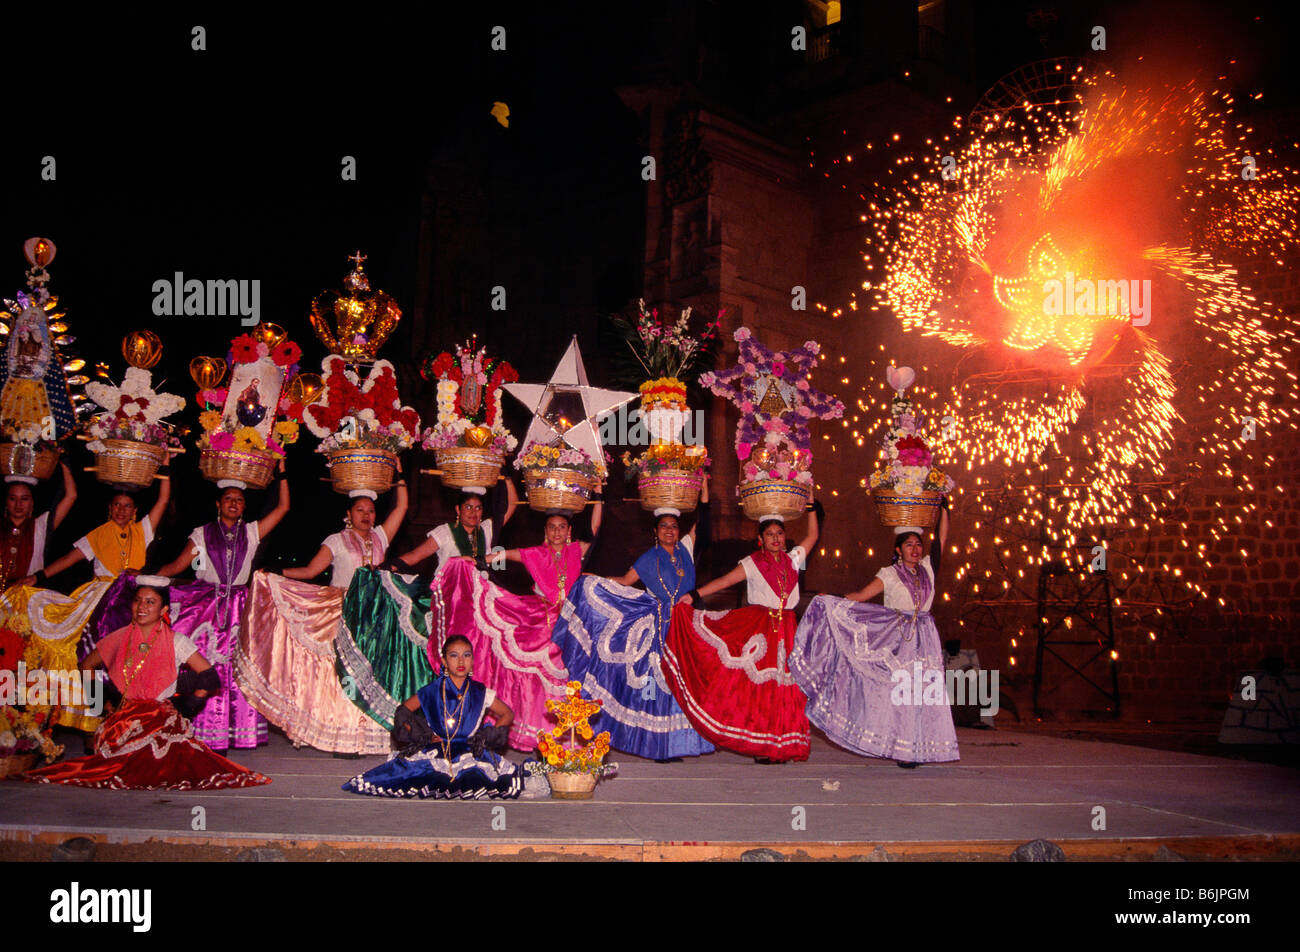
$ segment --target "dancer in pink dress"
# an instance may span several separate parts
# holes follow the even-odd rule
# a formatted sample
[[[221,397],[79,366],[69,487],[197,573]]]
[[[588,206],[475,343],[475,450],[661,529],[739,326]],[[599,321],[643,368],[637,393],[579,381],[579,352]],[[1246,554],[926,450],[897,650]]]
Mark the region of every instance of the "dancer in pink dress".
[[[547,516],[544,545],[505,551],[505,560],[521,562],[533,579],[535,595],[518,596],[485,579],[470,558],[450,558],[433,580],[433,629],[427,648],[430,663],[438,671],[442,646],[451,634],[465,634],[474,645],[475,677],[493,689],[516,715],[510,730],[510,745],[521,750],[534,750],[538,732],[555,726],[544,705],[548,697],[562,697],[568,678],[558,648],[549,637],[564,601],[581,574],[581,563],[591,543],[571,540],[571,517],[561,512]],[[593,537],[599,528],[603,506],[597,501],[592,514]]]

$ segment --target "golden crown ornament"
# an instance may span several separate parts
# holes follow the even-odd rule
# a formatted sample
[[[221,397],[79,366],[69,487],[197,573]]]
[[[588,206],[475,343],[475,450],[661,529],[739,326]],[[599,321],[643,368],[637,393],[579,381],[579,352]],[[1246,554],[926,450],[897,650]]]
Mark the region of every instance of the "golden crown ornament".
[[[350,363],[367,363],[375,361],[378,351],[396,327],[402,313],[395,300],[381,290],[373,290],[362,266],[367,257],[359,251],[348,258],[355,264],[353,271],[344,277],[343,291],[328,291],[316,296],[311,305],[310,322],[318,337],[331,353],[342,357]]]

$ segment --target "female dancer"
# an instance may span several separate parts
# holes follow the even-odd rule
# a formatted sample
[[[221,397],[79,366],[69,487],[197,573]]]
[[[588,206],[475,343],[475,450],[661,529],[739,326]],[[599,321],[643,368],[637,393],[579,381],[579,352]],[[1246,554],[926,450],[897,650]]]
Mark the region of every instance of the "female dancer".
[[[233,657],[248,593],[252,565],[260,540],[274,529],[290,509],[289,489],[281,460],[277,507],[258,521],[244,522],[244,484],[233,480],[218,481],[217,520],[193,530],[182,553],[158,572],[162,577],[171,577],[193,565],[197,581],[172,585],[170,594],[175,628],[189,635],[214,665],[223,685],[195,720],[195,736],[214,749],[249,748],[268,743],[267,720],[247,701],[234,678]]]
[[[784,520],[778,517],[763,520],[757,529],[760,551],[743,559],[733,571],[685,595],[674,612],[661,663],[672,692],[698,733],[719,746],[753,756],[761,763],[808,759],[809,727],[804,710],[807,700],[786,670],[786,659],[793,645],[796,626],[794,610],[799,600],[798,576],[819,536],[819,523],[816,511],[809,513],[806,536],[787,554]],[[747,583],[747,606],[721,613],[699,610],[703,598],[743,581]]]
[[[344,596],[358,570],[369,571],[381,563],[408,510],[408,492],[404,479],[396,482],[395,505],[382,525],[376,527],[375,492],[367,490],[352,491],[343,531],[327,536],[313,559],[305,567],[284,569],[283,576],[256,572],[251,588],[248,617],[235,652],[236,679],[252,703],[294,743],[340,754],[388,753],[390,746],[388,731],[365,714],[345,693],[337,675],[334,643],[341,629]],[[329,586],[319,586],[308,582],[331,567]]]
[[[617,580],[584,575],[564,605],[553,632],[571,679],[580,682],[588,695],[603,702],[600,730],[609,730],[611,748],[662,762],[713,752],[714,747],[692,728],[659,668],[673,606],[695,586],[693,555],[696,528],[681,539],[678,511],[664,508],[656,511],[654,546],[637,560],[632,568]],[[707,514],[708,480],[702,488],[700,522]],[[644,593],[628,587],[639,580],[645,585]]]
[[[178,664],[186,665],[198,675],[197,697],[219,690],[219,678],[191,640],[173,631],[163,614],[166,592],[165,580],[148,578],[135,590],[133,618],[128,625],[106,636],[80,664],[87,671],[103,664],[123,699],[94,736],[94,753],[21,774],[22,780],[116,789],[165,789],[184,790],[255,786],[271,782],[269,778],[231,762],[194,739],[191,724],[180,715],[170,700],[176,687]]]
[[[544,545],[505,551],[505,560],[521,562],[533,580],[536,595],[518,596],[483,578],[469,559],[452,559],[440,569],[433,581],[433,633],[427,648],[430,664],[437,669],[440,646],[450,631],[466,634],[475,648],[477,678],[494,689],[515,714],[510,734],[510,745],[525,752],[535,749],[538,732],[554,726],[546,711],[546,699],[562,697],[569,678],[551,633],[566,597],[580,578],[582,560],[592,543],[571,541],[571,517],[560,512],[547,516]],[[598,501],[593,505],[592,522],[593,538],[600,526],[604,504]]]
[[[943,684],[944,670],[940,640],[930,609],[935,592],[934,578],[948,533],[949,519],[945,497],[938,533],[932,543],[931,554],[922,560],[920,527],[902,527],[896,530],[894,564],[881,569],[866,587],[842,599],[825,595],[815,598],[801,621],[788,663],[792,675],[808,697],[807,717],[838,745],[865,755],[895,759],[901,767],[959,759],[955,732]],[[860,604],[883,592],[885,605]]]
[[[443,648],[443,672],[398,707],[394,740],[399,749],[387,762],[349,780],[342,788],[347,791],[375,796],[449,799],[516,798],[524,787],[524,771],[491,749],[504,746],[504,735],[514,716],[491,688],[472,678],[473,651],[468,638],[456,634],[448,638]],[[486,715],[493,717],[495,728],[482,724]]]
[[[24,476],[6,476],[6,483],[4,516],[0,523],[0,591],[6,590],[15,583],[30,585],[36,581],[36,574],[45,568],[45,544],[49,534],[62,524],[77,499],[76,483],[69,468],[64,461],[61,465],[64,493],[52,512],[47,511],[33,518],[34,499],[32,487],[37,484],[36,478]]]
[[[11,611],[24,613],[31,632],[40,640],[47,666],[69,670],[77,656],[87,656],[101,636],[122,626],[130,608],[118,611],[118,622],[108,625],[100,619],[110,605],[127,605],[131,597],[128,578],[143,568],[148,547],[170,499],[170,481],[161,479],[156,502],[144,519],[136,521],[136,501],[127,491],[115,491],[110,498],[107,521],[78,540],[70,552],[19,582],[25,587],[7,592],[4,602]],[[47,580],[82,560],[92,562],[95,577],[68,595],[45,587]],[[90,716],[84,709],[64,707],[56,717],[59,724],[92,733],[99,725],[99,718]]]
[[[514,595],[486,579],[492,542],[492,521],[483,519],[483,498],[467,490],[457,508],[456,524],[437,527],[419,547],[393,562],[400,572],[436,553],[440,563],[430,588],[411,578],[385,572],[359,574],[344,605],[344,625],[336,645],[339,675],[355,688],[355,702],[374,719],[390,729],[401,701],[427,683],[440,666],[442,646],[449,632],[464,633],[475,648],[479,678],[518,714],[510,732],[510,744],[523,751],[535,749],[537,732],[550,726],[545,717],[545,698],[561,694],[567,679],[556,648],[549,640],[548,612],[544,600]],[[512,482],[505,479],[505,524],[517,509],[518,497]],[[491,567],[501,567],[506,551],[492,553]]]

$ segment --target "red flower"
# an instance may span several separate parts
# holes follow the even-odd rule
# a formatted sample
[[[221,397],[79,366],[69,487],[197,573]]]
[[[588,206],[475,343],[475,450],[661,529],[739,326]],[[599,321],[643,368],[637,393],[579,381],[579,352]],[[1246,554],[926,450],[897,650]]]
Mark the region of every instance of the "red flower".
[[[445,352],[430,361],[426,361],[425,365],[422,369],[422,376],[426,379],[439,379],[448,372],[455,363],[455,359],[452,354]]]
[[[420,422],[418,413],[412,408],[407,407],[400,410],[397,415],[399,420],[409,433],[418,433]]]
[[[25,647],[24,640],[19,634],[6,627],[0,629],[0,670],[16,671],[18,663],[23,659]]]
[[[271,355],[274,362],[279,366],[286,367],[296,363],[302,355],[300,347],[295,343],[286,339],[276,346]]]
[[[231,343],[231,355],[235,363],[248,363],[258,360],[257,343],[248,333],[234,339]]]
[[[925,442],[921,439],[915,436],[907,436],[897,441],[895,445],[896,449],[901,452],[907,449],[912,449],[927,450]]]

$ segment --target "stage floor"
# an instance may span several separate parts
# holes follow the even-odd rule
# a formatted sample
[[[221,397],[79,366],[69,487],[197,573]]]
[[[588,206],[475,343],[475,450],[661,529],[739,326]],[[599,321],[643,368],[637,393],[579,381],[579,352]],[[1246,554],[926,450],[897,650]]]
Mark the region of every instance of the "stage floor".
[[[379,800],[342,792],[343,781],[383,758],[344,760],[310,749],[296,750],[278,734],[266,748],[236,752],[234,759],[274,778],[267,787],[194,793],[92,790],[11,782],[0,782],[0,859],[47,858],[51,845],[78,834],[101,842],[99,858],[220,859],[257,845],[279,848],[290,858],[592,858],[639,860],[734,858],[762,846],[794,859],[845,859],[886,853],[900,859],[1004,859],[1015,845],[1040,837],[1058,842],[1072,859],[1152,859],[1162,846],[1190,858],[1294,859],[1300,856],[1300,773],[1293,768],[1011,730],[958,729],[961,761],[909,770],[848,754],[815,736],[811,759],[804,763],[766,766],[727,752],[665,766],[616,754],[621,775],[598,786],[594,800],[582,802],[543,800],[452,802]]]

